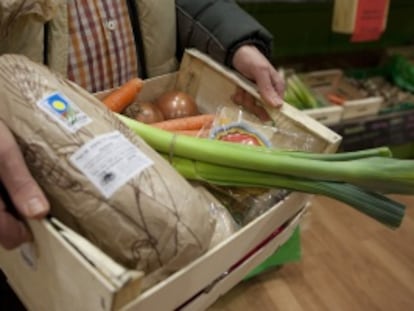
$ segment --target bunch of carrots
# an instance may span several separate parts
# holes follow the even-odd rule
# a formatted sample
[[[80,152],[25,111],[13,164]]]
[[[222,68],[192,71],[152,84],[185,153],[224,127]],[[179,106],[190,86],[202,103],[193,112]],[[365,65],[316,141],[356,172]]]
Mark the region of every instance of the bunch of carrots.
[[[215,114],[199,114],[197,115],[165,120],[158,122],[148,124],[150,125],[176,134],[180,134],[198,137],[206,137],[211,127],[215,117]],[[122,113],[127,107],[133,103],[137,95],[141,90],[143,86],[143,81],[138,78],[133,78],[106,96],[102,101],[107,108],[116,113]]]

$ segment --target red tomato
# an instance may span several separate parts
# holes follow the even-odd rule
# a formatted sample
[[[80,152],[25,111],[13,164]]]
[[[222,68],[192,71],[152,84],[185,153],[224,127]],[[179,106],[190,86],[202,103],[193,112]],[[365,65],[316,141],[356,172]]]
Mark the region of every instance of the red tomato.
[[[247,133],[229,133],[220,137],[220,140],[231,142],[239,143],[249,145],[255,145],[259,146],[262,145],[258,139],[254,136]]]

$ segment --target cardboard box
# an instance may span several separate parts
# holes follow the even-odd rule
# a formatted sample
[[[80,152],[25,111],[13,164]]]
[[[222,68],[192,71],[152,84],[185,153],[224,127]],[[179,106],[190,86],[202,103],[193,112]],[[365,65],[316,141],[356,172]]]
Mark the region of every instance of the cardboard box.
[[[352,85],[343,80],[344,74],[340,69],[331,69],[299,74],[300,77],[306,85],[308,85],[318,96],[328,102],[327,97],[330,94],[335,94],[345,99],[337,108],[341,108],[337,112],[341,111],[338,121],[351,119],[370,116],[377,115],[381,107],[384,98],[378,96],[372,97],[368,97],[361,91]],[[314,111],[309,111],[309,115],[313,116],[314,115],[319,116],[319,119],[322,123],[321,117],[325,114],[327,119],[332,120],[332,110],[330,110],[336,106],[327,104],[328,107],[319,108]],[[331,122],[329,125],[336,123]]]
[[[237,283],[249,272],[277,250],[279,246],[289,238],[305,213],[309,195],[298,193],[290,193],[273,207],[246,225],[234,234],[185,267],[155,286],[142,293],[139,286],[143,273],[126,269],[119,265],[90,243],[55,219],[51,218],[40,222],[29,222],[35,238],[34,243],[13,251],[0,250],[0,264],[11,285],[29,310],[172,310],[176,309],[189,310],[204,310]],[[168,89],[176,89],[186,91],[195,97],[201,111],[214,112],[217,107],[224,104],[231,105],[230,96],[237,87],[242,87],[260,101],[258,93],[251,84],[199,52],[192,50],[187,51],[178,72],[145,81],[144,87],[139,96],[139,100],[151,100]],[[312,139],[312,150],[323,152],[335,152],[341,140],[340,136],[290,105],[286,105],[280,110],[268,109],[278,128]],[[289,144],[287,137],[280,136],[280,145]]]

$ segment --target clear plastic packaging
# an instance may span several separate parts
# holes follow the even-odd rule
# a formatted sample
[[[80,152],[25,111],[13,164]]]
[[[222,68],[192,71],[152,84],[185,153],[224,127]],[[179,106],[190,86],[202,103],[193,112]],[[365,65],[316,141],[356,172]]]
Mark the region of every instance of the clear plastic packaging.
[[[296,133],[292,131],[287,131],[277,126],[277,124],[270,124],[262,122],[259,118],[242,109],[229,106],[224,106],[218,108],[217,115],[209,132],[209,138],[244,144],[255,145],[286,150],[292,150],[309,151],[313,150],[314,138],[302,133]],[[289,191],[284,189],[276,189],[228,187],[208,185],[209,191],[215,195],[228,209],[237,223],[241,225],[244,225],[268,210],[289,194]]]
[[[291,130],[287,131],[273,122],[264,122],[252,114],[243,110],[243,109],[230,106],[221,106],[217,111],[217,115],[210,130],[209,138],[214,139],[220,139],[225,140],[226,134],[236,133],[238,128],[239,132],[249,136],[253,139],[248,140],[249,144],[258,139],[258,145],[279,149],[288,150],[293,150],[310,151],[314,149],[313,146],[315,140],[313,136],[307,134],[294,132]],[[241,142],[234,138],[233,142]],[[231,141],[231,139],[226,140]]]

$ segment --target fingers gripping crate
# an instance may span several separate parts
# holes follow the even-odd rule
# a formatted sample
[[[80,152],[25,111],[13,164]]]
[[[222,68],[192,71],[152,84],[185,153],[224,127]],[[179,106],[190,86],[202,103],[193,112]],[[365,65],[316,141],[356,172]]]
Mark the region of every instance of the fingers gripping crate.
[[[0,250],[0,265],[11,285],[26,306],[28,310],[171,310],[175,309],[196,310],[206,309],[219,297],[240,281],[249,271],[262,262],[289,238],[305,213],[309,195],[292,192],[270,209],[244,226],[201,256],[163,281],[143,292],[140,287],[143,274],[139,271],[129,270],[119,265],[92,244],[57,220],[52,217],[42,221],[30,221],[29,225],[34,235],[34,242],[13,251]],[[195,50],[188,50],[177,72],[144,81],[143,91],[139,94],[139,100],[151,100],[168,89],[175,89],[185,91],[195,97],[201,112],[215,112],[218,105],[233,105],[230,98],[237,88],[241,88],[250,93],[260,105],[262,100],[253,86],[231,71],[212,61],[209,57]],[[312,139],[312,147],[314,151],[325,152],[335,152],[341,139],[338,135],[308,116],[287,104],[281,109],[267,109],[279,129]],[[291,143],[286,137],[280,135],[280,146],[287,146]]]

